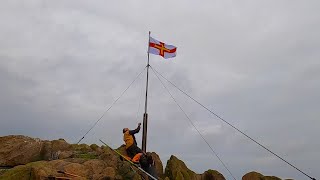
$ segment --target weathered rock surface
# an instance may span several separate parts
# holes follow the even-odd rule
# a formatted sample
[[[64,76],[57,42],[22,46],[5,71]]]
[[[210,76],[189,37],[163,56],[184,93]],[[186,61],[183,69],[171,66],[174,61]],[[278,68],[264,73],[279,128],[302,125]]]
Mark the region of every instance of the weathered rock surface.
[[[81,180],[85,179],[96,180],[124,180],[126,179],[141,180],[144,175],[126,161],[122,161],[116,153],[107,147],[94,144],[90,145],[82,144],[79,145],[75,144],[70,145],[63,139],[50,141],[37,139],[19,135],[0,137],[0,180],[28,180],[32,179],[39,180],[47,180],[49,176],[60,177],[71,177],[75,180]],[[155,162],[157,172],[160,178],[166,180],[225,180],[224,176],[217,171],[213,170],[206,171],[202,174],[198,174],[189,169],[184,162],[173,156],[167,161],[167,165],[163,173],[163,165],[159,156],[153,152],[151,154]],[[243,176],[242,180],[280,180],[280,178],[273,176],[265,176],[256,172],[251,172]],[[124,146],[122,146],[117,149],[121,154],[127,155]],[[1,167],[15,167],[11,169],[1,169]],[[71,174],[76,175],[76,177],[69,176]]]
[[[24,164],[35,161],[41,160],[40,153],[42,149],[43,142],[39,139],[32,138],[24,136],[16,135],[18,136],[10,136],[0,137],[0,166],[14,166]]]
[[[217,171],[213,170],[209,170],[205,172],[202,174],[197,174],[189,169],[188,168],[183,161],[179,160],[177,157],[173,156],[171,156],[167,163],[167,165],[165,169],[165,177],[171,180],[225,180],[224,176],[220,173]]]
[[[169,160],[167,161],[167,165],[165,169],[165,175],[171,180],[178,180],[183,179],[187,180],[196,179],[196,173],[187,168],[187,167],[184,162],[180,160],[176,157],[175,156],[171,156]]]
[[[265,180],[281,180],[281,178],[274,176],[265,176],[265,178],[264,176]]]
[[[161,160],[159,156],[154,152],[151,153],[151,154],[154,161],[155,161],[155,165],[156,171],[159,177],[163,177],[164,173],[163,172],[163,165]]]
[[[112,151],[108,148],[104,148],[94,145],[89,146],[84,144],[76,145],[71,145],[62,139],[50,141],[44,141],[23,136],[7,136],[3,137],[0,137],[0,166],[11,167],[15,166],[13,169],[7,170],[0,169],[0,179],[46,179],[51,176],[64,176],[57,171],[63,171],[80,176],[76,179],[140,179],[140,176],[132,170],[129,163],[121,161],[119,157]]]
[[[224,176],[219,172],[215,170],[207,170],[209,171],[205,171],[202,175],[201,173],[201,180],[225,180]]]
[[[140,175],[134,172],[131,168],[129,163],[121,161],[115,154],[111,155],[111,151],[105,148],[105,152],[101,154],[102,159],[95,159],[73,158],[65,159],[61,160],[43,161],[32,162],[25,165],[20,165],[15,167],[0,174],[0,180],[15,180],[17,179],[22,180],[26,179],[27,180],[33,179],[40,180],[48,179],[50,176],[59,177],[73,177],[72,176],[61,173],[58,171],[78,175],[72,179],[79,179],[77,180],[88,179],[94,180],[109,179],[113,180],[116,179],[132,179],[141,180]],[[113,157],[110,159],[105,157]]]
[[[27,180],[31,179],[40,180],[44,180],[51,176],[58,177],[72,177],[74,176],[69,176],[63,173],[59,173],[59,171],[75,175],[77,176],[72,179],[79,179],[77,180],[88,179],[116,179],[117,174],[116,169],[112,167],[108,167],[106,163],[101,160],[88,160],[83,163],[77,163],[69,162],[65,160],[54,160],[52,161],[40,161],[18,166],[6,172],[0,176],[0,179],[13,180]],[[121,177],[122,179],[121,175],[117,177]]]
[[[242,180],[281,180],[280,178],[273,176],[265,176],[257,172],[253,172],[255,171],[251,172],[250,172],[246,174],[242,177]]]
[[[261,179],[265,177],[261,174],[257,172],[250,172],[246,174],[242,177],[242,180],[263,180]]]

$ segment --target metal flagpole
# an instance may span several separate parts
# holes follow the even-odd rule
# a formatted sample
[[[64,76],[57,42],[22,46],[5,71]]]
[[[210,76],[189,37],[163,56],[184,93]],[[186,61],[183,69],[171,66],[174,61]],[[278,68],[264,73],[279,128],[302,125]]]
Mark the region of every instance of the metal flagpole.
[[[145,112],[143,116],[143,126],[142,143],[142,151],[145,152],[146,152],[147,136],[147,125],[148,121],[147,106],[148,89],[148,82],[149,66],[150,68],[149,61],[149,48],[150,36],[151,32],[149,31],[148,49],[147,56],[148,54],[147,69],[147,73],[146,90],[145,107]]]

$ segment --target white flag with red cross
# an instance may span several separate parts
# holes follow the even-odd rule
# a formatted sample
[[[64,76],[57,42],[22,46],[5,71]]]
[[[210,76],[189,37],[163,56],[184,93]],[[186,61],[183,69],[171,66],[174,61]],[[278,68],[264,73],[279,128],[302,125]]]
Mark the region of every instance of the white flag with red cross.
[[[166,59],[175,57],[176,55],[176,50],[177,48],[175,46],[166,44],[155,39],[151,37],[150,36],[149,45],[149,53],[152,54],[159,55]]]

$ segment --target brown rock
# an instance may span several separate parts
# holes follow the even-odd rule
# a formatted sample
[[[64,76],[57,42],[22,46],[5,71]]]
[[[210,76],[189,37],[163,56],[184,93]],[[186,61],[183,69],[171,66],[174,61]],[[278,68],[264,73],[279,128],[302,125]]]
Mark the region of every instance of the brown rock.
[[[205,171],[201,176],[201,180],[225,180],[224,176],[222,174],[215,170],[207,170],[209,171]]]
[[[12,169],[4,171],[1,170],[0,179],[13,180],[18,179],[25,180],[33,179],[38,180],[47,179],[48,176],[68,176],[65,174],[57,172],[61,171],[81,176],[73,179],[91,179],[93,180],[108,179],[116,180],[129,179],[141,180],[140,174],[132,170],[131,165],[127,162],[121,161],[118,155],[110,149],[105,147],[99,147],[95,145],[88,146],[84,144],[78,145],[69,145],[66,141],[62,139],[50,141],[41,141],[40,139],[36,139],[23,136],[9,136],[0,138],[1,147],[0,148],[0,158],[1,166],[14,166],[18,164],[25,164],[27,165],[18,166]],[[74,155],[77,155],[82,158],[70,158],[73,157],[78,157]],[[38,161],[40,160],[52,160],[50,161]],[[100,158],[98,159],[90,159],[92,158]],[[54,159],[53,156],[57,156]]]
[[[52,161],[44,161],[42,162],[47,162],[50,166],[51,167],[57,168],[59,170],[63,170],[63,167],[67,165],[73,163],[71,162],[70,162],[62,160],[54,160]]]
[[[32,169],[33,173],[34,173],[37,175],[33,177],[35,178],[33,179],[38,180],[45,179],[47,176],[48,178],[48,176],[45,170],[41,169],[37,170],[36,169]]]
[[[90,146],[84,144],[76,145],[78,144],[71,145],[62,139],[50,141],[41,141],[40,139],[36,139],[23,136],[8,136],[0,138],[0,166],[14,166],[18,164],[27,164],[22,166],[18,166],[12,169],[1,172],[0,179],[13,180],[18,179],[25,180],[33,179],[38,180],[47,179],[48,176],[68,176],[65,174],[57,172],[62,171],[80,176],[72,179],[76,180],[88,179],[97,180],[106,179],[119,180],[126,179],[141,180],[141,172],[133,167],[128,162],[120,160],[120,157],[113,151],[109,148],[104,146],[100,147],[94,144]],[[168,161],[165,170],[165,175],[163,175],[163,165],[158,155],[153,152],[151,154],[155,162],[156,170],[159,176],[168,180],[224,180],[223,175],[218,172],[213,170],[209,170],[202,174],[197,174],[189,169],[184,162],[173,156]],[[121,154],[126,155],[125,147],[122,146],[117,149]],[[37,161],[39,160],[52,160],[50,161]]]
[[[31,167],[31,178],[29,179],[40,180],[45,180],[50,175],[58,175],[58,172],[52,168],[51,164],[45,161],[38,161],[40,162],[31,163],[26,165],[27,167]]]
[[[104,162],[100,160],[90,160],[83,163],[83,165],[87,167],[85,168],[87,168],[92,172],[95,174],[98,174],[103,172],[103,168],[104,169],[106,165],[105,162]]]
[[[96,151],[99,147],[99,146],[95,144],[91,144],[90,147],[92,150]]]
[[[52,149],[54,151],[70,151],[72,148],[73,147],[69,144],[63,139],[58,139],[60,140],[55,140],[51,141]]]
[[[31,178],[31,172],[32,172],[30,167],[23,165],[19,165],[7,171],[0,176],[0,180],[30,180]]]
[[[73,150],[76,151],[83,153],[93,152],[91,151],[93,151],[89,145],[83,144],[73,144],[71,145]]]
[[[184,162],[180,160],[176,157],[172,155],[168,161],[167,160],[167,165],[165,169],[165,175],[171,180],[181,180],[179,179],[189,180],[198,179],[197,176],[197,174],[189,169],[187,167]]]
[[[121,161],[120,162],[120,157],[114,152],[107,147],[105,147],[104,149],[103,147],[103,152],[104,153],[100,154],[99,159],[100,159],[106,162],[107,166],[108,166],[116,168]]]
[[[134,179],[137,174],[138,171],[134,172],[131,167],[130,163],[129,163],[125,161],[121,162],[120,162],[116,168],[117,168],[117,173],[122,176],[123,179]]]
[[[242,177],[242,180],[261,180],[265,177],[263,175],[257,172],[253,172],[255,171],[251,172],[250,172],[246,174]]]
[[[120,147],[115,150],[117,151],[121,154],[127,156],[128,156],[125,148],[125,145],[121,145]],[[110,148],[105,148],[108,149]]]
[[[89,160],[82,163],[83,164],[77,163],[71,163],[64,160],[56,160],[54,161],[41,161],[34,163],[29,164],[26,166],[31,166],[32,168],[33,174],[33,178],[36,179],[41,179],[42,177],[46,177],[50,175],[57,176],[64,176],[66,175],[62,174],[57,173],[57,171],[61,171],[77,175],[82,177],[72,178],[80,180],[85,179],[90,179],[94,180],[107,179],[116,179],[116,169],[112,167],[106,167],[106,163],[104,161],[100,160]]]
[[[42,160],[50,160],[63,159],[69,157],[70,153],[72,150],[72,146],[69,144],[63,139],[58,139],[60,140],[46,141],[42,141],[43,143],[42,149],[40,153],[41,153],[41,156]]]
[[[265,176],[257,172],[253,172],[255,171],[251,172],[250,172],[246,174],[242,177],[242,180],[281,180],[281,179],[275,176]]]
[[[113,179],[115,179],[116,173],[115,169],[112,167],[106,167],[103,172],[105,172],[103,174],[107,177]]]
[[[52,151],[53,153],[51,146],[52,148],[52,145],[50,141],[44,140],[46,141],[41,141],[43,142],[41,151],[40,152],[40,156],[42,160],[50,160],[52,157]]]
[[[24,136],[17,135],[19,136],[8,136],[0,137],[0,166],[14,166],[31,162],[36,161],[41,159],[40,154],[42,147],[42,143],[40,139],[31,138]]]
[[[86,177],[89,173],[89,171],[84,165],[76,163],[71,163],[69,164],[68,164],[65,166],[63,168],[64,171],[69,173],[78,175],[79,176]]]
[[[267,176],[263,177],[266,178],[263,180],[281,180],[281,179],[275,176]]]
[[[0,137],[0,166],[14,166],[22,164],[26,164],[31,162],[43,160],[49,160],[69,158],[73,155],[72,146],[63,139],[48,141],[47,140],[43,141],[39,139],[19,135],[17,136],[8,136]]]
[[[166,178],[164,179],[177,180],[225,180],[224,176],[222,174],[215,170],[209,170],[205,172],[202,174],[197,174],[189,169],[188,168],[183,161],[179,160],[177,157],[173,156],[171,156],[167,163],[167,165],[165,169],[165,174]]]
[[[58,158],[61,159],[65,159],[69,158],[73,156],[73,151],[64,151],[60,153]]]
[[[154,152],[151,153],[151,154],[154,161],[155,161],[155,165],[156,171],[159,177],[163,177],[164,173],[163,172],[163,165],[161,160],[159,156]]]
[[[63,163],[64,162],[75,163],[82,164],[86,162],[87,160],[88,162],[88,159],[74,158],[70,158],[68,159],[64,159]]]

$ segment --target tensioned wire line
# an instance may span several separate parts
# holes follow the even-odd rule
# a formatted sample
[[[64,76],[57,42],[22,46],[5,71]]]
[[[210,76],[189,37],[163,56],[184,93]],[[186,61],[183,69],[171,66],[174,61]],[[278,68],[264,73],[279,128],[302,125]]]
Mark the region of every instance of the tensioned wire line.
[[[152,70],[156,76],[168,93],[174,101],[179,108],[183,113],[187,119],[188,119],[191,124],[196,130],[201,137],[207,145],[211,150],[213,153],[212,155],[216,156],[221,163],[224,167],[229,173],[233,178],[235,180],[237,179],[233,176],[233,175],[229,169],[226,165],[214,150],[208,142],[200,132],[193,122],[182,108],[175,98],[173,96],[169,90],[151,66],[151,68]]]
[[[138,78],[147,67],[147,65],[135,78],[127,87],[121,94],[111,105],[97,120],[91,127],[83,136],[77,143],[78,144],[82,141],[87,134],[93,129],[104,116],[115,104],[126,92],[131,86]]]
[[[139,113],[141,105],[141,101],[143,93],[144,88],[142,87],[144,86],[142,86],[139,99],[138,98],[139,102],[136,118],[136,121],[140,120],[139,119]]]
[[[216,113],[211,110],[195,99],[188,94],[169,80],[156,70],[152,67],[150,66],[152,70],[162,77],[164,79],[181,92],[199,105],[215,116],[220,120],[227,124],[240,133],[245,136],[258,145],[269,152],[277,157],[304,175],[313,180],[317,180],[316,179],[307,174],[295,166],[272,151],[254,139],[236,127],[224,119]]]

